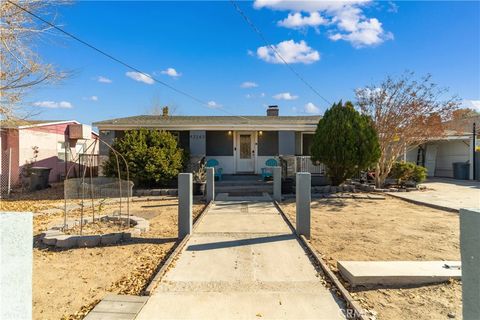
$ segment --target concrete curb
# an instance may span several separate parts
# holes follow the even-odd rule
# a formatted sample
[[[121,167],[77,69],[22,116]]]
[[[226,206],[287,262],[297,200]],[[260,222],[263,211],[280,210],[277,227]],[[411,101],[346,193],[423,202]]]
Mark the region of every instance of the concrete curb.
[[[390,193],[383,193],[385,194],[392,197],[411,203],[419,205],[426,206],[431,208],[449,212],[459,213],[459,210],[452,208],[438,205],[425,202],[417,200],[405,198],[399,195],[395,195]]]
[[[191,235],[186,235],[178,244],[173,251],[169,256],[165,262],[157,272],[147,287],[140,295],[146,296],[150,296],[155,289],[162,278],[167,271],[169,267],[182,250],[185,245],[188,241]],[[196,219],[192,228],[192,232],[195,230],[203,218],[205,214],[213,204],[213,201],[210,201],[205,207]]]
[[[370,320],[366,314],[365,314],[364,310],[357,301],[355,301],[348,291],[319,255],[317,253],[315,249],[311,246],[306,238],[302,235],[298,236],[294,227],[288,216],[284,213],[281,207],[277,201],[272,201],[280,213],[301,244],[305,251],[307,251],[314,260],[318,263],[330,282],[336,287],[347,304],[347,306],[354,310],[353,311],[354,316],[348,319]]]

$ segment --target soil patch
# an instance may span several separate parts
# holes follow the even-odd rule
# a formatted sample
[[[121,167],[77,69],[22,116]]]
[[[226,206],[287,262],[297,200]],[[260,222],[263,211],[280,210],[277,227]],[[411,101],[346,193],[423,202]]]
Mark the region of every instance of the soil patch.
[[[337,272],[336,261],[341,260],[460,260],[459,227],[459,214],[447,212],[409,203],[387,196],[386,200],[346,199],[320,199],[312,201],[312,228],[311,243],[322,256],[333,271]],[[448,283],[412,288],[367,290],[355,289],[352,294],[366,309],[373,310],[378,313],[377,319],[447,319],[449,312],[461,316],[461,284],[456,280]],[[293,222],[295,221],[295,199],[282,203],[283,209]]]

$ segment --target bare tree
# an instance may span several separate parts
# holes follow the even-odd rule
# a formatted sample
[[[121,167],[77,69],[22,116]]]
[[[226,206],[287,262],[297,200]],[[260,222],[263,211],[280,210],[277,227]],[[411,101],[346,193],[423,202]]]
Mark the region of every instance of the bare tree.
[[[56,71],[52,64],[44,63],[39,56],[33,49],[35,44],[51,28],[31,16],[27,11],[40,15],[48,13],[54,4],[65,3],[61,1],[35,0],[10,0],[0,2],[0,116],[4,119],[12,120],[18,117],[20,112],[23,108],[22,102],[25,94],[28,90],[41,84],[52,83],[65,77],[66,73]]]
[[[427,75],[417,79],[413,72],[407,72],[399,78],[388,77],[378,85],[373,85],[356,90],[357,102],[362,112],[371,116],[374,121],[379,137],[381,156],[376,167],[376,187],[382,187],[395,161],[409,148],[423,143],[433,137],[441,137],[444,133],[444,127],[443,123],[451,118],[452,112],[458,108],[460,101],[457,97],[447,96],[448,90],[437,86],[431,79],[431,75]]]

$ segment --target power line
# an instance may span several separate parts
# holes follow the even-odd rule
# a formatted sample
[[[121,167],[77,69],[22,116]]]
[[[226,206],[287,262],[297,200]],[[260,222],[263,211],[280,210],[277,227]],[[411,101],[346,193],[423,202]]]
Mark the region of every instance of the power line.
[[[208,107],[208,103],[192,95],[185,91],[178,89],[171,85],[152,76],[129,64],[121,60],[102,50],[70,33],[55,25],[23,7],[9,0],[6,1],[53,28],[88,47],[112,60],[138,73],[147,77],[171,90],[189,98],[206,108],[212,110],[213,108]],[[219,109],[228,114],[237,117],[244,119],[248,121],[254,121],[254,120],[230,112],[221,106],[214,108]]]
[[[282,56],[275,47],[269,43],[264,35],[261,31],[248,17],[238,5],[235,0],[230,0],[230,1],[236,10],[243,18],[246,22],[260,37],[267,47],[269,47],[282,61],[299,79],[317,95],[329,105],[332,103],[325,98],[296,71]]]

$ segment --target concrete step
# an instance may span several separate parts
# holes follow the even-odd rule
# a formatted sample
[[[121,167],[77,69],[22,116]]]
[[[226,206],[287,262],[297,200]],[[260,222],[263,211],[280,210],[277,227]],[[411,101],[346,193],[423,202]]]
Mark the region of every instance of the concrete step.
[[[382,285],[385,286],[394,286],[415,285],[444,282],[450,279],[461,279],[460,261],[338,261],[337,266],[342,276],[353,286],[365,286],[365,287]]]

